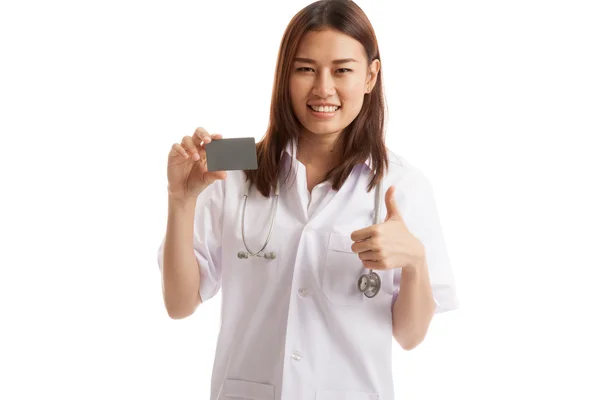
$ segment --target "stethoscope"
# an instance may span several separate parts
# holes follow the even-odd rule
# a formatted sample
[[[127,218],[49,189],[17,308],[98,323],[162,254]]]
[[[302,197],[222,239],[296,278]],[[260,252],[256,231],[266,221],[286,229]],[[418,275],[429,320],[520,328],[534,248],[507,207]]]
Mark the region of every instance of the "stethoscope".
[[[246,206],[250,188],[250,182],[246,181],[244,196],[244,202],[242,212],[242,239],[246,251],[239,251],[237,255],[238,259],[247,259],[254,256],[272,260],[276,258],[275,252],[262,253],[268,244],[270,239],[276,215],[279,195],[279,182],[277,182],[274,199],[274,204],[272,205],[271,216],[269,231],[265,242],[261,249],[255,252],[250,251],[245,240],[244,227]],[[359,278],[357,284],[358,290],[363,293],[366,297],[371,298],[377,295],[381,287],[381,279],[377,273],[370,269],[368,273],[362,274]],[[378,224],[380,221],[380,207],[382,199],[382,180],[376,185],[375,198],[375,203],[373,224]]]

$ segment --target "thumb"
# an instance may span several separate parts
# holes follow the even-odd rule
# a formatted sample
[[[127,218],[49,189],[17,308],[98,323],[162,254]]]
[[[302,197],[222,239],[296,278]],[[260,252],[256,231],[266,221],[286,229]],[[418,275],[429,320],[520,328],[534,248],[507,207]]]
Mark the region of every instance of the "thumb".
[[[402,220],[402,218],[395,200],[394,193],[395,195],[395,187],[391,186],[387,191],[385,197],[385,201],[387,212],[385,222],[391,219],[398,220]]]

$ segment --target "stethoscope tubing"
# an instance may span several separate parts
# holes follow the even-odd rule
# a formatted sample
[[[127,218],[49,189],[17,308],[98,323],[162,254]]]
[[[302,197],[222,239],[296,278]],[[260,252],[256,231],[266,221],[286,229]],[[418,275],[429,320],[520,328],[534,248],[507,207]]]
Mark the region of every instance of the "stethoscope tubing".
[[[245,214],[250,188],[250,183],[248,180],[245,185],[244,200],[241,225],[242,240],[247,252],[242,251],[238,252],[238,258],[243,259],[255,256],[262,257],[269,259],[275,259],[276,254],[272,252],[263,255],[262,253],[268,244],[271,237],[278,206],[279,192],[279,182],[277,182],[274,199],[274,204],[271,211],[271,218],[269,230],[265,243],[258,251],[254,252],[250,251],[245,239]],[[378,274],[373,271],[373,269],[369,269],[369,273],[360,275],[357,284],[358,290],[363,293],[366,297],[372,298],[378,293],[381,287],[381,280]],[[375,198],[375,202],[373,222],[374,225],[380,223],[382,196],[382,180],[376,185]]]
[[[274,205],[272,206],[271,213],[271,220],[268,235],[264,244],[261,249],[256,252],[250,251],[245,239],[245,215],[246,207],[250,189],[250,181],[247,181],[245,185],[244,199],[244,203],[242,213],[242,239],[247,252],[248,253],[241,257],[239,256],[244,252],[239,252],[238,255],[239,258],[247,258],[253,256],[260,256],[262,252],[267,246],[271,236],[274,225],[277,210],[279,195],[279,182],[277,182],[275,193]],[[275,253],[268,253],[273,256],[268,258],[275,258]]]

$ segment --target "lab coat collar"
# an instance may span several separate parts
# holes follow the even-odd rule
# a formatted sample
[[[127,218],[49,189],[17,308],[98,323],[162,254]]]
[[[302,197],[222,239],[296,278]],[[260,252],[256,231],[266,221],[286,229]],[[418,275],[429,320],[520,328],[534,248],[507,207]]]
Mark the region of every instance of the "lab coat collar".
[[[289,140],[284,149],[284,153],[290,156],[292,160],[296,160],[297,150],[298,144],[296,139],[293,139]],[[365,164],[372,170],[373,166],[372,156],[370,155],[367,160],[364,161],[364,165]]]

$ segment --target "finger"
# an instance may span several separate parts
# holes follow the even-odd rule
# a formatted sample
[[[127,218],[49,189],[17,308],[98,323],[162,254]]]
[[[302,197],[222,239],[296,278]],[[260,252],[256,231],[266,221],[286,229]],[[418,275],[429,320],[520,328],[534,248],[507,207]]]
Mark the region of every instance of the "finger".
[[[358,256],[360,260],[365,261],[376,261],[381,257],[379,252],[375,252],[375,251],[370,250],[368,251],[364,251],[359,253]]]
[[[376,242],[374,240],[376,239],[367,239],[359,241],[358,241],[352,244],[351,249],[353,252],[358,254],[362,252],[371,251],[377,250]]]
[[[227,175],[226,171],[216,171],[208,172],[204,172],[203,180],[211,184],[216,180],[222,180],[226,179]]]
[[[354,231],[351,235],[351,239],[356,242],[363,240],[365,240],[373,237],[377,235],[378,231],[378,225],[373,225]]]
[[[186,151],[179,143],[175,143],[174,145],[173,143],[172,149],[169,155],[172,157],[180,156],[186,159],[190,157]]]
[[[194,141],[195,144],[200,147],[205,145],[209,143],[214,139],[218,139],[220,135],[212,134],[212,135],[203,128],[197,128],[192,137]]]
[[[210,135],[208,131],[201,127],[198,127],[192,136],[201,140],[206,137],[210,138]]]
[[[399,209],[395,200],[395,187],[391,186],[387,191],[385,197],[385,203],[387,211],[386,221],[390,219],[402,220],[401,213],[400,215]]]
[[[182,140],[181,145],[186,151],[193,159],[195,161],[197,161],[201,159],[198,149],[194,143],[192,138],[189,136],[185,136]]]

